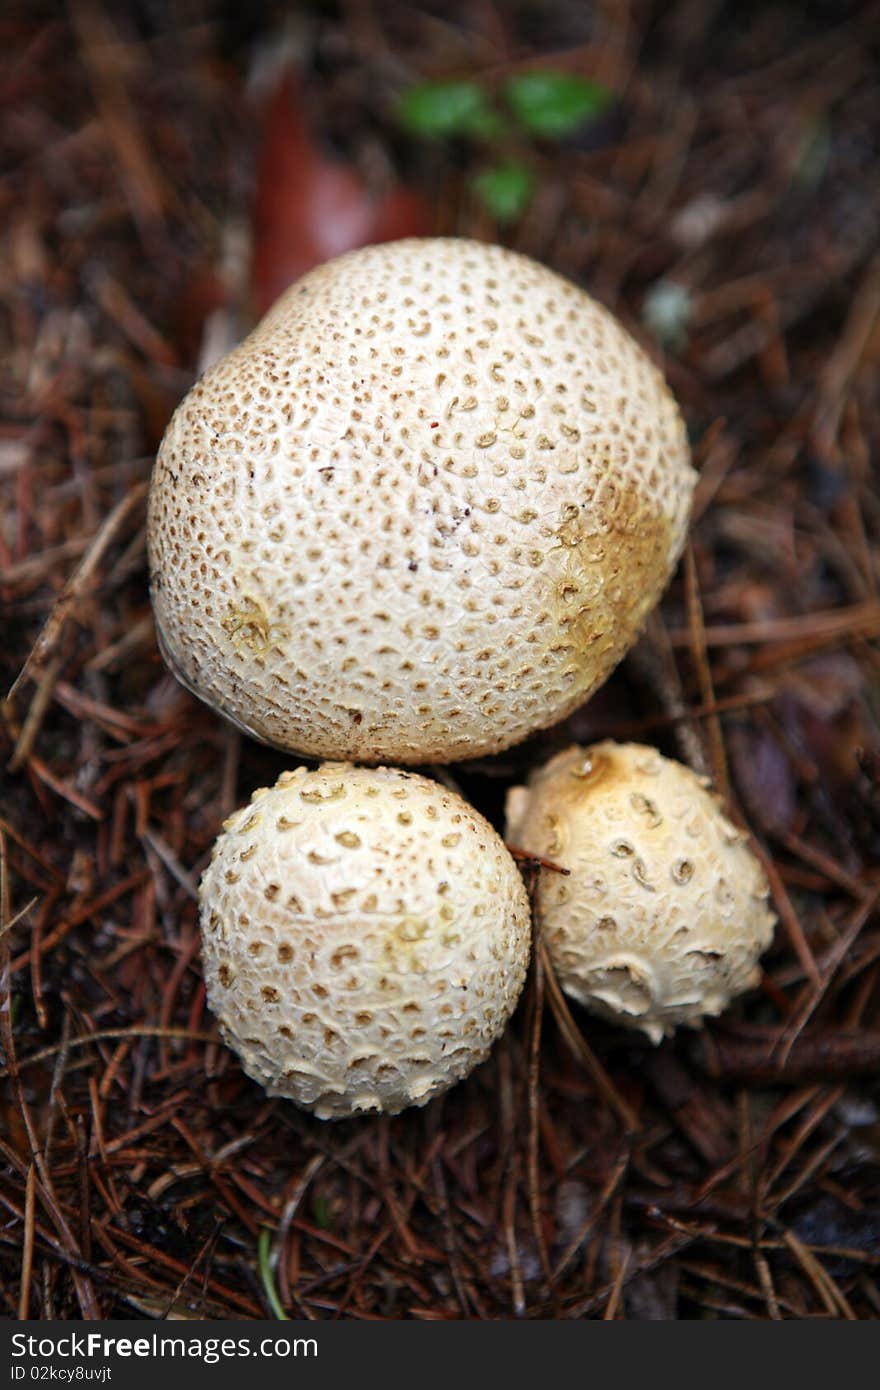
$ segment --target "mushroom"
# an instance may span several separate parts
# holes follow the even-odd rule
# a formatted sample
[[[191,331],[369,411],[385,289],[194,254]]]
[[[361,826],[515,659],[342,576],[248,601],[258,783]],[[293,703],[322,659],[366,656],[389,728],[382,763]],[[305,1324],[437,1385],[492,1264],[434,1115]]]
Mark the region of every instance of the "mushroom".
[[[488,1053],[515,1007],[526,973],[530,947],[530,909],[521,875],[495,830],[457,794],[413,772],[331,763],[286,773],[227,820],[200,885],[200,915],[208,1001],[246,1072],[274,1095],[285,1096],[324,1119],[423,1104],[468,1074]]]
[[[528,786],[509,789],[507,804],[507,842],[569,870],[568,877],[542,868],[535,903],[537,925],[562,989],[589,1010],[613,1022],[642,1030],[655,1044],[681,1024],[697,1026],[706,1015],[718,1015],[735,996],[759,982],[758,957],[771,941],[775,919],[767,904],[769,889],[761,866],[742,833],[726,818],[706,779],[649,747],[604,741],[586,749],[573,745],[531,775]]]
[[[151,476],[148,529],[153,605],[164,656],[185,685],[252,735],[280,748],[356,762],[440,763],[495,752],[568,715],[611,673],[657,602],[683,546],[695,476],[679,411],[657,370],[613,316],[567,279],[508,249],[461,239],[408,239],[359,250],[314,270],[289,290],[243,343],[204,375],[175,411]]]

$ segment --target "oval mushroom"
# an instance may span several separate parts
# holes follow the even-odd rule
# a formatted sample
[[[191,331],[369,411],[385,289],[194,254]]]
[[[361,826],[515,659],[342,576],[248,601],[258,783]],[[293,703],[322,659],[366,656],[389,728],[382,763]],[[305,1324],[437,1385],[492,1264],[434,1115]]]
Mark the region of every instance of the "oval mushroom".
[[[651,747],[605,741],[586,749],[576,746],[561,752],[531,776],[528,786],[510,789],[507,802],[507,843],[569,869],[568,877],[542,868],[537,886],[536,920],[562,989],[589,1010],[613,1022],[642,1030],[655,1044],[679,1024],[698,1025],[705,1015],[718,1015],[736,995],[759,982],[758,957],[771,941],[775,919],[767,904],[769,889],[761,866],[742,833],[727,819],[705,780]]]
[[[148,540],[153,605],[163,654],[184,684],[256,738],[309,755],[363,762],[440,763],[495,752],[566,716],[611,673],[659,598],[684,543],[695,476],[679,411],[659,372],[613,316],[572,283],[506,248],[460,239],[409,239],[360,250],[323,265],[291,288],[242,344],[205,374],[179,406],[162,442],[150,486]]]
[[[200,915],[208,1002],[219,1020],[224,1040],[238,1053],[245,1071],[272,1094],[287,1097],[325,1119],[371,1111],[397,1112],[409,1104],[422,1105],[469,1073],[486,1055],[514,1010],[525,976],[530,948],[530,909],[521,876],[496,831],[458,795],[420,775],[387,768],[368,769],[332,763],[288,772],[227,820],[200,885]]]

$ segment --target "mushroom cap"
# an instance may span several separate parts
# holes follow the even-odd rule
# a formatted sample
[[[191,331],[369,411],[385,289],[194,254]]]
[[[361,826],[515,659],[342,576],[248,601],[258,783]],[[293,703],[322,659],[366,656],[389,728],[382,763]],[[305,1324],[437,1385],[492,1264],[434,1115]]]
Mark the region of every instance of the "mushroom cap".
[[[154,610],[164,656],[185,685],[252,735],[280,748],[357,762],[440,762],[493,753],[566,716],[610,674],[659,598],[684,543],[694,480],[681,414],[658,371],[614,317],[568,280],[505,248],[459,239],[408,239],[358,250],[314,270],[288,291],[243,343],[204,375],[175,411],[155,462],[149,499],[148,541]]]
[[[528,786],[510,789],[507,804],[507,839],[510,844],[570,869],[569,877],[542,868],[536,896],[536,919],[562,989],[591,1011],[614,1022],[643,1030],[655,1044],[679,1024],[698,1025],[705,1015],[718,1015],[733,997],[759,982],[758,958],[772,939],[775,917],[768,907],[769,885],[744,833],[728,821],[705,779],[649,747],[605,741],[584,749],[576,745],[558,754],[530,778]]]
[[[200,885],[202,950],[208,1000],[227,1043],[238,1053],[245,1071],[274,1095],[287,1097],[323,1118],[340,1118],[367,1111],[394,1113],[411,1104],[422,1105],[463,1077],[485,1058],[515,1007],[526,973],[530,949],[530,909],[522,878],[496,831],[457,794],[419,775],[389,768],[367,769],[332,763],[286,773],[226,821]]]

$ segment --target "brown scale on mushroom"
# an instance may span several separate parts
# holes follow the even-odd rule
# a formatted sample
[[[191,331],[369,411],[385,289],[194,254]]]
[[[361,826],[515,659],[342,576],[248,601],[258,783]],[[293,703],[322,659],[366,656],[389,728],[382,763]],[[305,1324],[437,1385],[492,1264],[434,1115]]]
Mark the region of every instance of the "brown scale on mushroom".
[[[496,751],[566,716],[610,674],[659,598],[684,543],[694,479],[680,414],[659,373],[615,319],[581,290],[542,266],[503,248],[456,239],[425,239],[370,247],[322,266],[289,290],[246,341],[196,383],[171,420],[154,469],[149,506],[149,547],[155,615],[165,656],[186,685],[252,734],[282,748],[356,761],[448,761]]]
[[[640,1029],[656,1044],[679,1024],[698,1025],[705,1015],[718,1015],[735,996],[759,982],[758,957],[771,941],[775,919],[767,904],[769,890],[761,865],[738,829],[724,816],[717,798],[691,770],[645,746],[604,741],[589,748],[570,747],[533,774],[527,787],[511,788],[507,802],[507,840],[510,845],[551,860],[570,871],[566,876],[542,870],[536,896],[536,918],[563,990],[587,1008],[616,1023]]]
[[[530,910],[520,874],[495,830],[456,794],[414,773],[329,764],[283,774],[274,788],[261,790],[226,822],[200,886],[203,962],[209,1002],[227,1043],[238,1052],[245,1070],[272,1094],[286,1096],[325,1119],[423,1104],[463,1077],[484,1059],[512,1013],[524,981],[530,947]]]

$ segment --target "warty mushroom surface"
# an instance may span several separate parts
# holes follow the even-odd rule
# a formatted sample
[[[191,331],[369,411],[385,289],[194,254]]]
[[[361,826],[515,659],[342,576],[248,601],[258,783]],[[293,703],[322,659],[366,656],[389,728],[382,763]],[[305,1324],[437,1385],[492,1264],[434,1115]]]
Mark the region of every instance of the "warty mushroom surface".
[[[332,763],[286,773],[227,820],[200,886],[202,953],[209,1005],[218,1017],[224,1039],[238,1053],[245,1071],[274,1095],[287,1097],[325,1119],[372,1111],[395,1113],[409,1104],[421,1105],[468,1074],[487,1055],[516,1005],[526,973],[531,943],[529,902],[517,867],[494,829],[457,794],[416,773],[387,768],[368,769]]]
[[[578,287],[536,262],[501,247],[452,238],[404,240],[357,251],[316,269],[288,291],[245,341],[199,380],[171,418],[152,474],[148,526],[152,600],[162,650],[182,682],[249,733],[282,749],[356,762],[443,763],[498,751],[563,718],[609,676],[658,600],[684,544],[695,477],[680,413],[660,374],[616,319]]]
[[[532,774],[527,785],[507,792],[507,843],[569,869],[567,877],[542,869],[535,898],[536,925],[563,990],[588,1009],[612,1022],[642,1030],[655,1044],[681,1024],[694,1025],[723,1011],[734,997],[760,982],[759,956],[772,940],[775,918],[768,906],[769,889],[764,872],[745,835],[728,819],[705,779],[651,747],[605,741],[586,748],[570,746]]]

